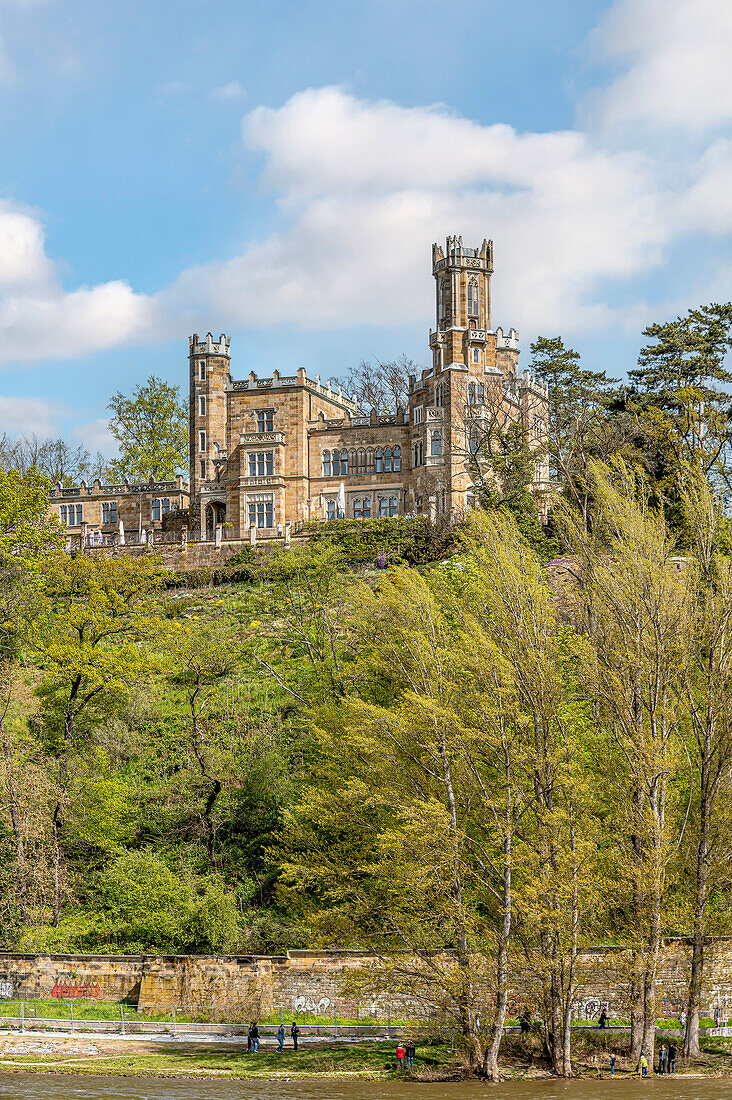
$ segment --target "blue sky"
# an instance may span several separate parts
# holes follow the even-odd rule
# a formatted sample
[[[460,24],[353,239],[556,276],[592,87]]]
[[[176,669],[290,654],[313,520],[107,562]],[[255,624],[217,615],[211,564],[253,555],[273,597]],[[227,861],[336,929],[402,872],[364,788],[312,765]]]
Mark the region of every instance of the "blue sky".
[[[492,236],[496,255],[493,323],[519,328],[525,365],[535,336],[562,334],[590,365],[618,376],[634,364],[643,326],[705,301],[730,298],[732,203],[731,81],[732,5],[726,0],[368,0],[262,3],[228,0],[0,0],[0,381],[0,432],[62,433],[108,450],[105,405],[114,389],[128,390],[153,371],[185,386],[188,334],[209,329],[231,333],[234,376],[306,367],[311,374],[340,375],[363,357],[407,354],[426,365],[433,298],[429,268],[431,242],[455,231],[470,245]]]

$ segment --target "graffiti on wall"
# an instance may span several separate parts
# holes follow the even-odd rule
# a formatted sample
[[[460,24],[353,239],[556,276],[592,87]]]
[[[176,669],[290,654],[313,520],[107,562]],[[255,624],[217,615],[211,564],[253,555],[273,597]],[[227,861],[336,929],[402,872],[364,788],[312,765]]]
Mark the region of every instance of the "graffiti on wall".
[[[55,998],[70,999],[81,999],[98,998],[102,996],[102,992],[98,983],[82,983],[61,981],[57,980],[51,991],[51,996]]]
[[[293,1010],[302,1012],[305,1011],[315,1014],[324,1014],[330,1007],[332,1003],[329,998],[323,997],[316,1001],[309,997],[299,996],[293,999]]]
[[[0,998],[3,999],[9,1000],[13,998],[14,988],[12,981],[2,978],[4,979],[0,979]]]

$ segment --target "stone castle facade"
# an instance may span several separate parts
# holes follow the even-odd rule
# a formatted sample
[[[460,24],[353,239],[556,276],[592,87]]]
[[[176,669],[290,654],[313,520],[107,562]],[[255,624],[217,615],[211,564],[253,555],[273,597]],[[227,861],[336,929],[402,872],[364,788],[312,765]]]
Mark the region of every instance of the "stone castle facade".
[[[479,449],[481,440],[495,422],[521,422],[537,445],[545,437],[547,390],[529,371],[518,372],[518,333],[491,326],[492,241],[476,249],[464,248],[460,237],[448,237],[445,248],[433,244],[432,265],[436,295],[436,324],[429,337],[433,366],[410,379],[407,408],[363,411],[340,390],[308,378],[302,368],[292,375],[260,378],[252,371],[245,380],[232,379],[229,338],[192,335],[189,344],[190,470],[190,538],[210,538],[220,524],[227,538],[242,539],[255,527],[258,537],[275,535],[286,525],[314,519],[363,518],[415,514],[454,518],[474,503],[471,455]],[[541,465],[536,473],[538,487],[548,476]]]

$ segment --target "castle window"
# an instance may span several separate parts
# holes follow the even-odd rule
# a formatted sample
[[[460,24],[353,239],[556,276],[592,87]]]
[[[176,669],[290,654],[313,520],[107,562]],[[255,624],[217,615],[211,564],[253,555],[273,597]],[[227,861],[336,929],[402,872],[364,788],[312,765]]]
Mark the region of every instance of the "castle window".
[[[380,447],[376,451],[376,473],[383,473],[384,471],[383,451]]]
[[[170,511],[170,499],[168,498],[153,499],[152,510],[152,517],[154,521],[160,521],[162,517]]]
[[[199,415],[204,416],[206,413],[206,399],[205,395],[199,395]]]
[[[273,452],[249,452],[249,476],[264,476],[273,474]]]
[[[206,465],[205,460],[200,460],[200,477],[205,480],[206,474]]]
[[[273,432],[273,422],[274,410],[270,409],[271,410],[260,410],[257,412],[258,430],[259,433],[269,432]]]
[[[483,383],[479,383],[477,387],[477,399],[479,404],[482,404],[484,401],[485,388]]]
[[[349,471],[348,462],[348,454],[345,450],[341,452],[340,460],[341,470],[340,468],[341,475],[347,475]]]
[[[413,463],[414,467],[422,465],[423,457],[423,445],[421,440],[415,443],[413,448],[414,454],[414,459]]]
[[[202,452],[206,450],[206,431],[199,431],[199,448]]]
[[[436,456],[442,456],[442,437],[439,431],[433,431],[431,438],[431,455]]]
[[[353,503],[353,510],[354,518],[358,519],[362,518],[362,503],[361,499],[355,499]]]
[[[250,527],[255,526],[259,528],[272,528],[274,523],[273,501],[265,501],[251,502],[249,505],[249,521]]]
[[[327,501],[327,520],[331,521],[336,519],[336,505],[335,501]]]
[[[414,409],[414,424],[422,424],[424,417],[424,406],[419,406]]]
[[[371,498],[364,498],[363,503],[363,518],[371,518]]]
[[[444,403],[444,394],[443,385],[441,384],[436,387],[435,392],[435,403],[436,407],[442,407]]]
[[[340,472],[340,455],[338,451],[334,450],[332,454],[332,476],[338,476]]]
[[[473,363],[480,363],[480,350],[477,346],[473,350]]]
[[[202,359],[199,363],[199,380],[204,381],[206,380],[206,361]]]
[[[398,513],[398,498],[394,496],[389,497],[389,502],[388,513],[390,517],[396,516]]]
[[[396,472],[400,472],[401,468],[401,448],[397,445],[393,450],[393,470]]]
[[[470,453],[474,454],[477,453],[479,446],[479,435],[477,429],[473,429],[470,434],[469,443],[469,447]]]
[[[60,509],[60,513],[61,523],[66,526],[68,525],[67,512],[67,505],[61,505]]]
[[[468,316],[473,317],[477,317],[479,312],[479,301],[478,286],[475,281],[468,282],[467,295]]]
[[[388,502],[386,497],[379,497],[379,516],[383,518],[388,516]]]
[[[365,449],[359,449],[356,458],[356,469],[358,473],[366,473],[366,453]]]
[[[116,501],[112,502],[106,502],[102,503],[102,524],[116,524],[118,521],[118,505]]]
[[[384,468],[386,472],[392,472],[392,453],[391,448],[386,448],[385,453],[385,457]]]
[[[476,389],[475,383],[470,383],[468,386],[468,404],[471,405],[475,403]]]
[[[323,451],[322,462],[322,468],[323,476],[330,476],[331,472],[331,461],[330,450]]]

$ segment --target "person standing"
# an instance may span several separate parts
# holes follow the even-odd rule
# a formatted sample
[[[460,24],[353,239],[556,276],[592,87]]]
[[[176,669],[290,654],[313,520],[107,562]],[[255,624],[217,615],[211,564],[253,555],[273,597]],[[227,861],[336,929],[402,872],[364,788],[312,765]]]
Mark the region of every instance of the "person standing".
[[[665,1075],[667,1070],[668,1058],[668,1049],[665,1044],[662,1044],[659,1053],[659,1064],[658,1069],[659,1075]]]
[[[257,1023],[253,1022],[250,1029],[251,1047],[252,1053],[256,1053],[258,1051],[259,1043],[259,1032]]]
[[[610,1056],[610,1063],[611,1075],[615,1075],[616,1056],[613,1052]]]
[[[598,1022],[598,1026],[600,1029],[604,1029],[606,1025],[607,1019],[607,1014],[604,1008],[603,1008],[599,1016]]]
[[[686,1027],[686,1014],[683,1009],[679,1014],[679,1023],[680,1029],[682,1033],[682,1038]]]
[[[677,1054],[677,1048],[675,1043],[671,1043],[668,1052],[668,1074],[675,1074],[675,1065]]]
[[[290,1032],[293,1043],[295,1052],[298,1050],[298,1038],[300,1031],[295,1021],[293,1020]]]
[[[640,1062],[641,1073],[642,1077],[648,1077],[648,1063],[647,1059],[645,1055],[641,1055]]]
[[[277,1053],[282,1053],[285,1036],[285,1031],[284,1027],[282,1023],[280,1023],[277,1033],[278,1046],[277,1047]]]
[[[251,1053],[252,1049],[252,1033],[255,1026],[254,1022],[252,1022],[248,1030],[247,1039],[247,1053]]]
[[[399,1043],[396,1048],[397,1068],[399,1072],[403,1071],[405,1054],[405,1049],[401,1043]]]
[[[407,1043],[405,1049],[406,1064],[409,1069],[413,1069],[414,1059],[416,1052],[414,1041],[411,1038]]]

